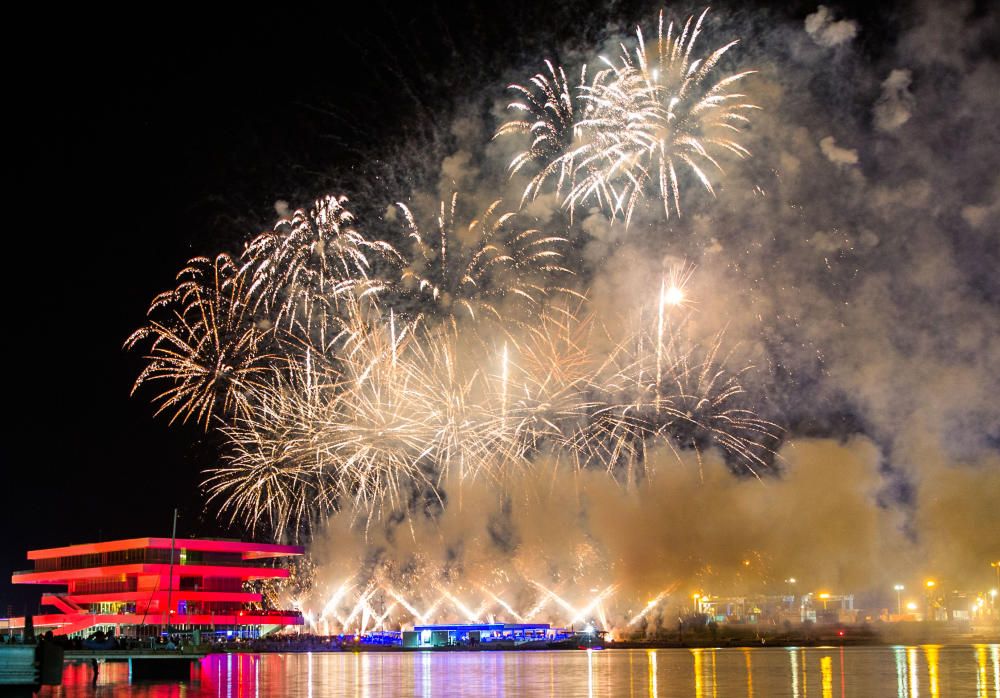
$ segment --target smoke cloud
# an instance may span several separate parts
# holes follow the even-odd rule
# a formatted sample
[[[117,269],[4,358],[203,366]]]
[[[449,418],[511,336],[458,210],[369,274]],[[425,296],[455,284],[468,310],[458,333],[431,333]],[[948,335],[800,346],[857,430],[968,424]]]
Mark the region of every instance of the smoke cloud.
[[[838,147],[835,143],[835,139],[831,136],[827,136],[821,140],[819,144],[822,152],[827,159],[834,164],[851,165],[857,164],[858,160],[858,155],[856,150],[849,149]]]
[[[911,82],[911,74],[910,70],[893,69],[882,85],[882,95],[876,103],[874,109],[875,126],[882,131],[893,131],[908,121],[915,106],[915,100],[909,89]]]
[[[858,31],[858,24],[852,20],[842,20],[834,21],[832,11],[825,6],[820,5],[815,12],[807,16],[805,20],[805,30],[816,43],[825,47],[833,47],[852,40]]]

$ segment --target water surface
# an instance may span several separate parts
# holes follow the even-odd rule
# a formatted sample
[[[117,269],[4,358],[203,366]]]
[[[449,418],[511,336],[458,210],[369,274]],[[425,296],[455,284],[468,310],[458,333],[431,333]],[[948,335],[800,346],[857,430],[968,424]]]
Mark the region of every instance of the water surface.
[[[130,683],[127,663],[104,663],[96,685],[91,685],[91,669],[86,663],[67,665],[62,687],[43,690],[42,695],[86,696],[254,698],[344,696],[371,698],[382,696],[599,696],[716,698],[720,696],[827,698],[850,696],[896,696],[903,698],[966,696],[1000,698],[1000,645],[794,648],[482,652],[391,652],[212,655],[195,664],[189,682]]]

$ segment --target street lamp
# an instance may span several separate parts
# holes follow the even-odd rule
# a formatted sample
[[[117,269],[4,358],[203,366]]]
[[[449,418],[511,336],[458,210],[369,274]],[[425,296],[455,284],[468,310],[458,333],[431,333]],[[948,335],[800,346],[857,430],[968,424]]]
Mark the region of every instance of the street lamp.
[[[991,567],[996,570],[997,582],[997,586],[1000,587],[1000,560],[990,563]]]
[[[824,605],[824,611],[828,610],[827,609],[827,602],[831,597],[830,593],[826,592],[822,592],[817,596],[823,601]]]
[[[900,594],[903,589],[904,591],[904,586],[900,584],[894,585],[894,589],[897,593],[897,615],[901,617],[901,598]]]

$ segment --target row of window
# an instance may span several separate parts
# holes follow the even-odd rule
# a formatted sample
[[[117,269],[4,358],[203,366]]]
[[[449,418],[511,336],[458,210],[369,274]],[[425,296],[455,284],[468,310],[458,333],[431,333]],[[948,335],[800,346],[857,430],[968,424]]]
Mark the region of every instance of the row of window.
[[[70,592],[76,594],[115,593],[134,591],[137,589],[137,579],[134,577],[124,579],[118,578],[111,579],[103,578],[73,581],[70,585]]]

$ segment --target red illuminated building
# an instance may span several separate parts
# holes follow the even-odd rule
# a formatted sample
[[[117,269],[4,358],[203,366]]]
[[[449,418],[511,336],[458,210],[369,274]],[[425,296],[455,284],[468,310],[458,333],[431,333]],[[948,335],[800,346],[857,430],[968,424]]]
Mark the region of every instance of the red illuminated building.
[[[267,609],[261,594],[246,590],[246,582],[289,577],[289,570],[276,564],[279,558],[304,554],[303,547],[206,539],[177,539],[163,538],[137,538],[30,551],[26,557],[34,562],[34,569],[12,574],[12,583],[66,586],[66,592],[42,594],[41,603],[59,612],[33,616],[34,628],[65,635],[90,632],[99,627],[107,629],[114,627],[117,635],[138,636],[154,634],[168,624],[172,630],[194,630],[256,637],[289,625],[303,624],[301,612]],[[13,618],[11,628],[23,628],[24,618]]]

